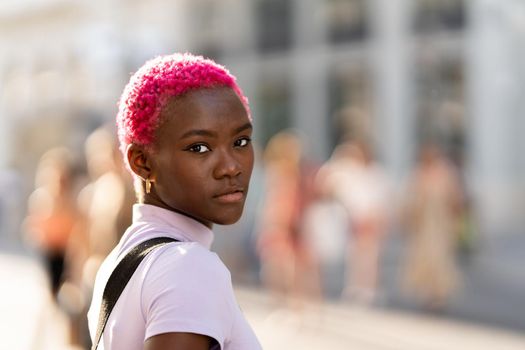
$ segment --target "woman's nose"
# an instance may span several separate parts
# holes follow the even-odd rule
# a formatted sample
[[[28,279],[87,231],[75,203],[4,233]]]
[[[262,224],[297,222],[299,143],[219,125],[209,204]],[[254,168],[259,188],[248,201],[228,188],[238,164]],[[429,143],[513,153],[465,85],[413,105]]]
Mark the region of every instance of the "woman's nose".
[[[242,168],[241,163],[233,153],[233,151],[226,150],[218,152],[218,157],[214,172],[214,176],[217,178],[230,177],[235,177],[242,173]]]

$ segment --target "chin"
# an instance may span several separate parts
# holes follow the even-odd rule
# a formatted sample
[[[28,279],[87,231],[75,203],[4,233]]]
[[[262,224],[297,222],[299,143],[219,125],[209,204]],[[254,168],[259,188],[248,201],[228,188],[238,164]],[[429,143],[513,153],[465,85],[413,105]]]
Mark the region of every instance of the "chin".
[[[219,225],[230,225],[234,224],[239,221],[239,218],[238,218],[234,220],[216,220],[215,223]]]
[[[226,217],[221,217],[214,220],[214,223],[221,225],[230,225],[234,224],[240,220],[242,212],[237,215],[234,215]]]

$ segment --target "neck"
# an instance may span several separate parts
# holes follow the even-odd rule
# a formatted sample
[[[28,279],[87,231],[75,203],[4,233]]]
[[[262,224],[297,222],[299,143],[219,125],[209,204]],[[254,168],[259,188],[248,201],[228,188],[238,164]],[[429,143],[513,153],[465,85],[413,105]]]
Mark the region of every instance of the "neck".
[[[177,213],[188,217],[199,222],[204,225],[210,229],[214,228],[213,227],[213,223],[196,217],[188,213],[171,206],[164,201],[160,198],[152,191],[152,192],[148,194],[144,194],[142,199],[139,203],[151,205],[163,208]]]

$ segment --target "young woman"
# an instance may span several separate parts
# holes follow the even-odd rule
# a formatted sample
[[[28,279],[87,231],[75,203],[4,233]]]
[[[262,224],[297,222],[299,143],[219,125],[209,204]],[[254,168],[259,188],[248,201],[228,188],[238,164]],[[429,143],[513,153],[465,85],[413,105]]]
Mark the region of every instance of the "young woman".
[[[157,237],[171,237],[179,241],[157,248],[142,261],[122,293],[109,318],[98,349],[145,349],[149,350],[164,349],[227,349],[261,349],[259,343],[236,303],[229,272],[215,253],[209,252],[214,236],[211,230],[214,223],[226,225],[235,223],[241,216],[248,189],[254,158],[251,142],[252,124],[247,100],[236,83],[235,78],[223,67],[210,60],[188,54],[176,54],[157,58],[148,62],[133,75],[121,98],[117,120],[119,141],[128,167],[135,179],[138,202],[133,208],[133,223],[126,231],[119,243],[103,263],[98,273],[91,307],[88,315],[92,340],[96,331],[103,289],[116,264],[130,249],[147,240]]]

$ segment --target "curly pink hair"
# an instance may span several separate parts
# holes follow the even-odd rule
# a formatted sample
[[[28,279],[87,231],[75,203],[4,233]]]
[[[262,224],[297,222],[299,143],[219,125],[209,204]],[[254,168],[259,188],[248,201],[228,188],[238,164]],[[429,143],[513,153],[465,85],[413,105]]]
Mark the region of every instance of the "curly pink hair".
[[[182,95],[191,90],[224,86],[232,88],[238,96],[245,107],[251,121],[248,101],[236,82],[236,78],[224,67],[209,59],[187,53],[160,56],[146,62],[130,79],[124,90],[119,103],[119,110],[116,119],[120,148],[126,159],[126,147],[131,143],[148,146],[154,141],[156,128],[159,124],[159,116],[161,111],[170,99]]]

